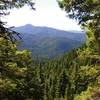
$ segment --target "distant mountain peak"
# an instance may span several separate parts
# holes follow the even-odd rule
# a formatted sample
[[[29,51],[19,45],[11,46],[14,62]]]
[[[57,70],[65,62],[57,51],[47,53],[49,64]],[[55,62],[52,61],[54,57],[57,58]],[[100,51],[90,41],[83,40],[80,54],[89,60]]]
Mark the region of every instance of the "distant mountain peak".
[[[27,25],[23,25],[22,27],[32,28],[36,27],[31,24],[25,24]]]
[[[33,28],[33,25],[31,24],[27,24],[22,26],[32,26]]]

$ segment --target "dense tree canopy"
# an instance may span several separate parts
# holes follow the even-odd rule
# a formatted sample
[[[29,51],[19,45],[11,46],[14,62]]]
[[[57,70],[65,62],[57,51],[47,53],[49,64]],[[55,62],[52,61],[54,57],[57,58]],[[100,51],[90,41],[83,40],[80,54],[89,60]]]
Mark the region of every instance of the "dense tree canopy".
[[[66,11],[68,16],[73,19],[75,19],[79,21],[79,25],[80,23],[85,30],[86,30],[87,36],[86,46],[81,49],[78,50],[79,54],[78,55],[81,61],[80,61],[81,63],[80,68],[81,72],[80,73],[84,76],[84,80],[88,80],[86,83],[88,82],[90,87],[89,86],[87,91],[80,94],[80,96],[78,96],[74,99],[77,100],[81,100],[79,99],[86,100],[88,99],[93,100],[96,98],[98,98],[95,100],[99,100],[100,96],[100,90],[97,88],[99,88],[97,84],[100,82],[100,0],[59,0],[58,2],[60,7]],[[94,85],[92,84],[90,85],[91,81],[92,83],[94,80]],[[87,84],[84,85],[88,86]],[[87,77],[88,79],[85,78]]]
[[[32,62],[31,57],[29,52],[25,50],[23,51],[18,51],[16,45],[16,35],[19,36],[19,33],[18,33],[14,31],[10,29],[12,28],[7,28],[5,22],[2,22],[1,17],[3,17],[8,14],[9,14],[9,9],[16,8],[14,7],[18,8],[22,7],[26,4],[27,4],[33,8],[34,3],[31,2],[31,0],[0,0],[0,100],[5,100],[3,99],[12,100],[24,100],[26,98],[30,98],[27,94],[28,94],[28,89],[29,91],[28,84],[29,81],[32,79],[29,80],[28,74],[30,71],[30,69],[28,69],[32,66]],[[34,89],[35,87],[36,85],[34,85]],[[27,79],[28,81],[27,83]],[[33,83],[35,84],[35,82]],[[26,91],[27,89],[27,93]]]

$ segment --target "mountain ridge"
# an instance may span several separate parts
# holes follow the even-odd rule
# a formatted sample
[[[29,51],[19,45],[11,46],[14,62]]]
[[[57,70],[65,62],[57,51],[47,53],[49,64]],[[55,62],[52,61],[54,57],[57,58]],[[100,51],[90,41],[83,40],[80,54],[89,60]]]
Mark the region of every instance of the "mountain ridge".
[[[31,51],[32,52],[32,56],[47,57],[55,57],[59,55],[63,54],[70,50],[74,49],[80,46],[84,43],[85,39],[85,35],[84,32],[80,32],[78,33],[65,31],[47,27],[41,27],[33,26],[30,24],[25,25],[20,27],[15,27],[13,30],[17,32],[22,33],[21,35],[22,39],[22,41],[20,45],[18,47],[19,50],[27,49]]]

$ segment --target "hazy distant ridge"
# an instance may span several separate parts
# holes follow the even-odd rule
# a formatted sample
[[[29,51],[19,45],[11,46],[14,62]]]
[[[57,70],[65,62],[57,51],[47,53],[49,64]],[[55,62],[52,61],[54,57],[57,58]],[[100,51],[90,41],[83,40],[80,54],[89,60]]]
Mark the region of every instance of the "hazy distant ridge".
[[[31,51],[33,56],[48,57],[46,56],[51,57],[63,54],[64,53],[71,49],[73,49],[79,47],[85,40],[85,34],[82,32],[74,31],[74,32],[69,31],[65,31],[52,28],[44,27],[39,27],[33,26],[29,24],[27,24],[27,25],[14,28],[14,30],[20,33],[23,33],[21,34],[22,38],[22,42],[18,48],[21,49],[27,49]]]

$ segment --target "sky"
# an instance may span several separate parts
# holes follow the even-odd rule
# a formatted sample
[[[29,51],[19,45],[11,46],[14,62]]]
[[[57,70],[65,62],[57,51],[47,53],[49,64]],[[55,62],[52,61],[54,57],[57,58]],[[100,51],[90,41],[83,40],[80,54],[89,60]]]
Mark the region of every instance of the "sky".
[[[31,8],[26,6],[24,7],[19,9],[15,9],[11,10],[10,15],[9,14],[6,18],[5,16],[5,19],[3,19],[7,21],[9,26],[22,26],[26,24],[31,24],[35,26],[43,26],[52,27],[57,29],[66,30],[75,30],[79,31],[81,30],[79,25],[76,24],[78,23],[74,20],[70,19],[67,17],[66,18],[66,13],[60,9],[56,0],[36,0],[35,5],[36,11],[34,11],[31,9],[29,9]]]

